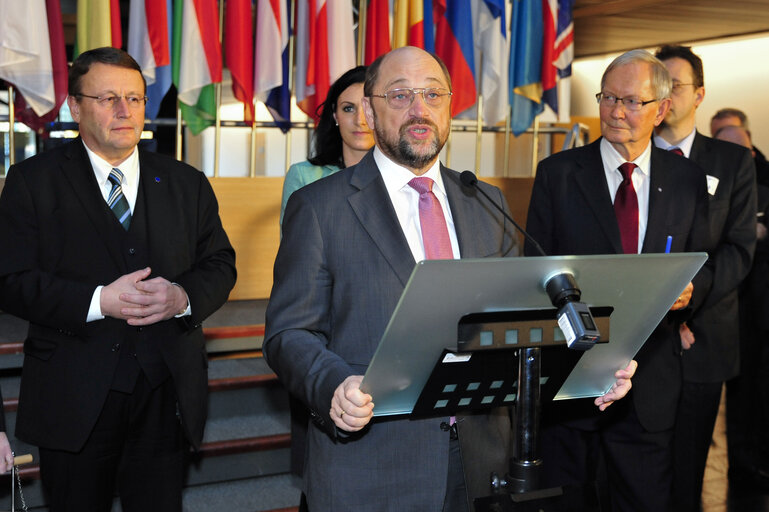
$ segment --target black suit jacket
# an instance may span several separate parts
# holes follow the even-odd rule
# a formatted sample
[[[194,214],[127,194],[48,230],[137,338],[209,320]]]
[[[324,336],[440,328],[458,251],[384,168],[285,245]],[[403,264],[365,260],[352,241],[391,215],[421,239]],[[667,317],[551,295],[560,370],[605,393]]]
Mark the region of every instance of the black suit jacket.
[[[415,262],[371,152],[358,164],[297,190],[288,200],[283,225],[283,236],[274,269],[274,283],[267,311],[264,350],[266,359],[286,387],[310,409],[312,420],[308,433],[304,471],[305,488],[310,510],[339,512],[349,510],[440,510],[445,496],[448,463],[449,435],[440,428],[447,418],[412,419],[377,417],[360,433],[339,436],[328,414],[333,392],[347,376],[364,374],[415,264]],[[462,257],[496,257],[516,254],[515,236],[510,224],[484,198],[461,185],[458,172],[440,168]],[[471,417],[459,421],[460,441],[476,438],[494,447],[492,454],[504,473],[507,466],[505,452],[493,441],[509,436],[509,422],[502,411]],[[482,473],[484,495],[488,493],[488,471],[495,467],[490,458],[474,457],[463,447],[463,462],[470,477]],[[500,190],[481,182],[479,185],[502,205],[506,204]]]
[[[16,437],[41,447],[77,451],[83,446],[95,423],[110,387],[119,357],[119,345],[132,328],[142,342],[157,344],[173,379],[185,434],[195,447],[201,442],[207,407],[207,361],[201,322],[224,303],[235,281],[234,253],[219,219],[217,202],[206,176],[190,166],[161,155],[140,151],[140,185],[147,215],[149,260],[153,277],[159,276],[180,284],[188,294],[192,315],[179,320],[174,318],[141,328],[129,327],[126,322],[112,318],[86,323],[88,309],[96,285],[106,285],[129,271],[126,255],[122,254],[119,236],[113,229],[114,220],[104,203],[82,140],[77,140],[10,167],[0,202],[0,239],[5,247],[0,256],[0,308],[29,321],[16,427]]]
[[[694,315],[688,323],[694,334],[695,342],[691,348],[683,353],[684,380],[691,382],[723,382],[739,374],[739,336],[738,287],[750,271],[756,242],[756,189],[755,166],[750,151],[738,145],[704,136],[696,132],[689,158],[703,169],[705,174],[719,180],[714,194],[709,194],[708,224],[709,228],[708,250],[713,269],[712,285],[702,306],[694,311]]]
[[[528,213],[527,230],[549,255],[619,254],[623,252],[620,234],[603,168],[599,140],[590,145],[554,154],[539,163]],[[702,250],[707,203],[704,177],[696,165],[658,148],[652,148],[648,219],[642,253],[665,252],[667,236],[672,236],[672,252]],[[680,347],[676,325],[669,319],[664,319],[636,356],[639,366],[633,381],[632,398],[639,419],[646,430],[657,431],[672,427],[681,384]],[[709,269],[705,268],[694,280],[693,305],[701,302],[710,280]],[[526,255],[537,255],[528,242],[525,248]]]

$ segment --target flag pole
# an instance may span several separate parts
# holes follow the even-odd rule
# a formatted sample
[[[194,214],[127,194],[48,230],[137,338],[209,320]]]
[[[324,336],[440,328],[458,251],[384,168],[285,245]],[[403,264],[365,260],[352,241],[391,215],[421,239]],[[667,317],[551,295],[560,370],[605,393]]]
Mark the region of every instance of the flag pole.
[[[367,10],[368,0],[360,0],[359,5],[358,28],[357,57],[357,65],[363,65],[365,56],[364,54],[365,48],[364,49],[367,24]]]
[[[291,30],[289,34],[288,72],[288,84],[291,85],[294,79],[293,75],[294,59],[295,34],[296,28],[296,2],[292,1],[290,4],[290,21]],[[290,166],[291,144],[292,137],[291,126],[289,123],[289,128],[285,135],[285,160],[284,175],[287,173]],[[291,116],[289,111],[289,121]]]
[[[221,131],[221,122],[220,113],[222,90],[222,81],[214,84],[215,90],[215,137],[214,160],[214,177],[219,177],[220,157]],[[224,1],[219,1],[219,38],[220,46],[223,41],[224,7]]]
[[[255,177],[256,157],[256,122],[255,115],[257,103],[252,96],[252,105],[254,109],[254,119],[252,119],[252,122],[250,134],[250,147],[249,170],[249,177]]]
[[[14,87],[8,83],[8,95],[9,117],[9,145],[10,149],[9,154],[9,163],[11,166],[15,164],[15,122]],[[7,176],[7,169],[5,173]]]
[[[533,129],[532,155],[531,162],[531,172],[530,176],[533,177],[535,176],[536,172],[538,149],[539,141],[538,143],[539,129],[539,115],[537,115],[534,120]]]
[[[504,176],[507,177],[509,176],[509,164],[510,142],[511,118],[511,107],[509,104],[507,110],[505,120],[504,143]]]
[[[475,155],[475,166],[476,174],[480,174],[481,155],[482,143],[482,138],[483,120],[482,116],[483,100],[482,94],[478,94],[477,99],[477,113],[476,132]]]
[[[180,105],[180,102],[177,97],[176,108],[176,145],[175,149],[176,153],[176,159],[182,162],[182,137],[183,123]]]

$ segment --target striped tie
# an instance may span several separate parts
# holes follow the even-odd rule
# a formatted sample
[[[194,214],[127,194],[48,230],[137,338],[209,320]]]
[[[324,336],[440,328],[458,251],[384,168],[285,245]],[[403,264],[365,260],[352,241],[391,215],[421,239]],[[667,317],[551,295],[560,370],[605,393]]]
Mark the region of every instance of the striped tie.
[[[123,193],[121,185],[123,174],[119,169],[113,168],[110,173],[108,179],[112,184],[112,188],[109,194],[107,202],[108,205],[126,231],[129,229],[131,221],[131,212],[128,202]]]

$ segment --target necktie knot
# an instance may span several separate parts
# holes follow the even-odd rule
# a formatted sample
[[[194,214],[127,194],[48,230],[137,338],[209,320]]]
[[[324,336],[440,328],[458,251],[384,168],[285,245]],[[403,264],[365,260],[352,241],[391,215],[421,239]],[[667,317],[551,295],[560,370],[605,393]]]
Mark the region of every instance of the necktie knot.
[[[433,181],[431,178],[425,177],[414,177],[408,184],[414,189],[421,195],[432,191]]]
[[[684,154],[682,150],[678,147],[672,147],[667,150],[675,154],[680,156],[684,156]]]
[[[628,182],[632,182],[632,174],[637,164],[630,162],[624,162],[619,168],[623,178],[623,183],[628,184]]]
[[[114,186],[121,185],[124,176],[122,172],[117,168],[112,168],[108,177],[108,179]]]

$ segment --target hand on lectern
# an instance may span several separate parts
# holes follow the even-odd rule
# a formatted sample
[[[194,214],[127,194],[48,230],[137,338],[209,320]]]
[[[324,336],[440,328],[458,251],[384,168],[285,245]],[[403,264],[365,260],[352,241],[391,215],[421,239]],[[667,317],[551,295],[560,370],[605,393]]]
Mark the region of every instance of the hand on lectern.
[[[631,379],[637,368],[637,362],[632,359],[626,368],[618,370],[614,375],[617,380],[612,386],[610,390],[605,394],[595,399],[594,404],[602,411],[614,402],[626,396],[632,386]]]
[[[360,430],[367,425],[373,416],[373,404],[371,395],[364,393],[360,391],[360,386],[363,379],[363,375],[354,375],[346,378],[336,389],[332,399],[330,411],[330,417],[338,428],[348,432],[354,432]]]
[[[689,303],[692,297],[693,289],[693,283],[689,282],[685,288],[671,307],[670,310],[673,311],[679,310],[685,308]]]

